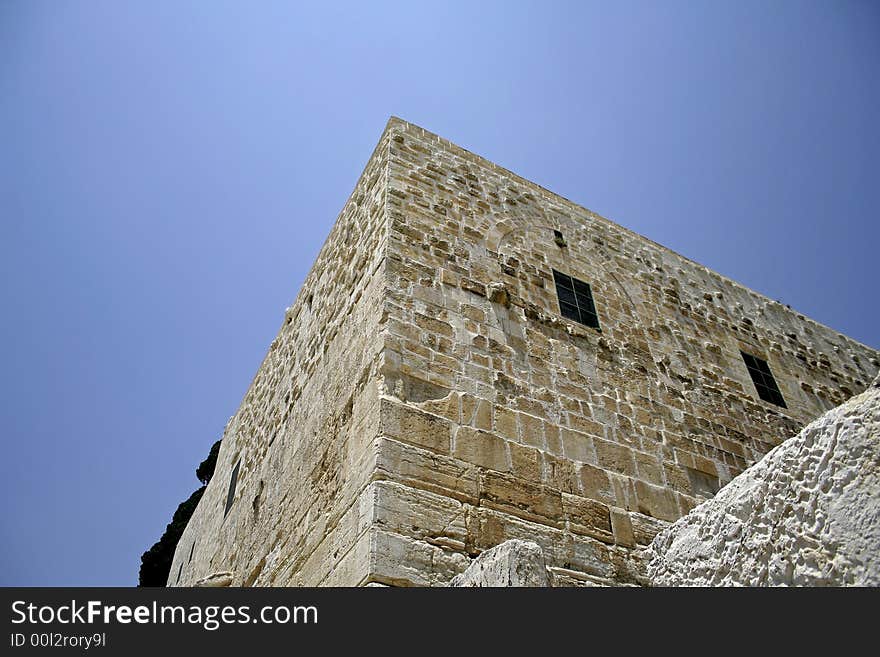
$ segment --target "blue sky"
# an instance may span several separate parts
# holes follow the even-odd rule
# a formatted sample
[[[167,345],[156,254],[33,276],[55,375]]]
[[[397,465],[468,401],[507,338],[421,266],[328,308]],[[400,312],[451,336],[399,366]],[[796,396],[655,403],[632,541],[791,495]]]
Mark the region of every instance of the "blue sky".
[[[0,585],[133,585],[142,552],[158,539],[177,505],[199,485],[193,472],[234,412],[390,114],[410,120],[873,347],[880,347],[880,314],[876,302],[880,198],[880,5],[873,2],[389,2],[385,3],[10,1],[0,3],[0,245],[3,464]]]

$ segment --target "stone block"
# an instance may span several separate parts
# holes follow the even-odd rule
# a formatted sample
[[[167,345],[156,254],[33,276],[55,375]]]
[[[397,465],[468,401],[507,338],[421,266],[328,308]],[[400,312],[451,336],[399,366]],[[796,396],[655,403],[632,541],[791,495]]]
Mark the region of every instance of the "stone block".
[[[379,438],[377,442],[376,468],[374,478],[388,479],[413,487],[444,495],[456,500],[476,503],[479,497],[479,472],[476,466],[451,457],[445,456],[404,443],[386,438]]]
[[[495,406],[494,411],[494,429],[496,433],[508,440],[518,442],[520,441],[517,417],[518,413],[515,411],[502,406]]]
[[[597,438],[593,442],[597,457],[597,462],[600,467],[611,471],[630,476],[635,476],[635,468],[632,450],[624,446]]]
[[[562,498],[564,516],[573,530],[590,535],[601,534],[609,534],[612,530],[611,519],[608,506],[600,502],[575,495],[563,494]]]
[[[561,429],[561,438],[564,456],[569,460],[594,464],[596,463],[595,449],[593,444],[593,440],[589,435],[565,428]]]
[[[640,480],[635,480],[635,486],[638,508],[640,512],[662,520],[673,521],[679,517],[679,510],[673,492],[666,488],[652,485]]]
[[[516,478],[508,474],[497,473],[489,471],[483,473],[481,480],[481,491],[486,504],[526,519],[538,519],[545,524],[560,524],[562,517],[562,498],[560,492],[545,486]]]
[[[453,454],[457,459],[499,472],[505,472],[510,470],[507,443],[497,435],[469,427],[459,427],[456,433]]]
[[[619,545],[630,547],[636,546],[636,541],[630,515],[626,510],[614,507],[610,508],[610,519],[615,542]]]
[[[380,414],[380,430],[383,435],[440,453],[448,454],[451,446],[452,424],[444,418],[421,411],[412,406],[393,401],[384,397],[381,401]]]
[[[519,415],[521,430],[521,440],[523,444],[540,449],[545,448],[544,429],[544,422],[539,418],[523,413]]]
[[[603,470],[597,467],[587,464],[580,465],[580,476],[582,492],[585,497],[612,504],[616,501],[616,499],[610,479],[607,473]]]

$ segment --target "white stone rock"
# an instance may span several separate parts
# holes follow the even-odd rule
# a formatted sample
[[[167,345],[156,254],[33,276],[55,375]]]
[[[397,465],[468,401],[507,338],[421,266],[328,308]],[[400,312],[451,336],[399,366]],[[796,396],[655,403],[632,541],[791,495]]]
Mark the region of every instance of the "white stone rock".
[[[542,548],[535,542],[513,539],[504,542],[484,552],[472,562],[466,570],[452,579],[448,586],[452,587],[550,587],[550,579],[546,566]]]

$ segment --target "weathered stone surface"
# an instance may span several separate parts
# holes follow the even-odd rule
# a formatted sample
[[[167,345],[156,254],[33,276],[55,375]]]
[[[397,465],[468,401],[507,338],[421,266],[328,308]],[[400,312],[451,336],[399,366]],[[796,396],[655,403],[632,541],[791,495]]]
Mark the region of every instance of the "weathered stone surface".
[[[539,543],[555,582],[576,585],[641,583],[643,548],[656,534],[812,420],[867,386],[880,366],[880,354],[410,123],[391,119],[234,416],[225,429],[216,470],[176,549],[168,585],[190,585],[211,573],[230,571],[233,586],[441,585],[466,568],[474,556],[511,538]],[[590,283],[601,329],[584,326],[561,316],[553,269]],[[739,351],[766,359],[785,399],[785,408],[760,400]],[[228,512],[225,505],[234,471],[239,472]]]
[[[783,443],[721,490],[715,498],[705,502],[660,533],[650,546],[648,574],[655,585],[725,586],[730,585],[761,586],[790,585],[813,586],[880,586],[880,382],[860,395],[823,415],[794,437]]]
[[[233,578],[233,572],[219,572],[199,579],[192,585],[196,587],[217,588],[228,587],[232,584]]]
[[[452,579],[448,586],[453,587],[550,587],[550,578],[545,564],[543,551],[539,545],[533,542],[518,540],[508,540],[495,547],[484,552],[470,564],[466,570]]]

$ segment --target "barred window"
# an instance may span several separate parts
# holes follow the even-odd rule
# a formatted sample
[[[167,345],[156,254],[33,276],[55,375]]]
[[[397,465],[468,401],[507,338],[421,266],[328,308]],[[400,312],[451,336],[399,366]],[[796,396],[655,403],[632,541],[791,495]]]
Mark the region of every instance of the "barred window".
[[[599,328],[599,323],[590,286],[588,283],[559,272],[554,269],[553,273],[559,304],[561,314],[567,318],[593,328]]]
[[[741,351],[742,356],[758,394],[761,399],[784,408],[788,408],[766,361],[760,358]]]

